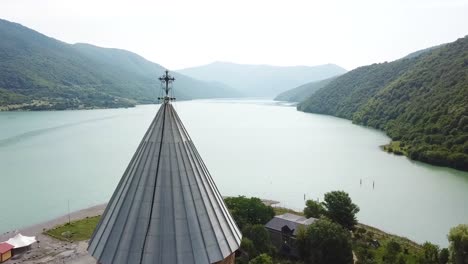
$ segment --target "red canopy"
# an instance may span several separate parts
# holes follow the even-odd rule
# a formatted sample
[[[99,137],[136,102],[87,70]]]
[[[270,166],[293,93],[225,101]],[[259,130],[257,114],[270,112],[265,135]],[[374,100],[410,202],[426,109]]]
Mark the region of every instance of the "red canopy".
[[[3,254],[9,251],[14,248],[11,244],[5,243],[0,243],[0,254]]]

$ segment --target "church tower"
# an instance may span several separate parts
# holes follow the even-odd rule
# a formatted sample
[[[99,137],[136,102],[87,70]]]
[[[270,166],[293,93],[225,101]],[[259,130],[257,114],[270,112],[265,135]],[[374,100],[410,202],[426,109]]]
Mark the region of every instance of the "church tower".
[[[175,80],[167,71],[159,79],[163,85],[164,95],[161,106],[143,138],[115,190],[89,243],[88,252],[101,264],[191,264],[205,264],[218,263],[234,264],[235,251],[239,248],[242,235],[224,203],[222,196],[183,124],[171,103],[175,99],[169,96],[170,86]]]

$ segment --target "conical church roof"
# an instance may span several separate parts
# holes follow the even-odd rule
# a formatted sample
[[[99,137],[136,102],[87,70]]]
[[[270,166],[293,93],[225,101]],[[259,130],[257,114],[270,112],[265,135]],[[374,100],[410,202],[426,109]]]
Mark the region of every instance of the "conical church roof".
[[[167,100],[161,106],[123,175],[89,243],[88,252],[102,264],[135,263],[213,263],[223,260],[240,247],[241,234],[225,205],[222,197],[173,106]]]

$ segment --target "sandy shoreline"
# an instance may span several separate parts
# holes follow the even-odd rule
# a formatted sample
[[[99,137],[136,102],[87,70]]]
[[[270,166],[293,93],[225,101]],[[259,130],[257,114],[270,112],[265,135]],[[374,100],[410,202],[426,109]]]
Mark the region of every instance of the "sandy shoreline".
[[[32,245],[31,251],[22,255],[14,257],[6,262],[6,264],[15,264],[20,263],[31,264],[54,263],[93,264],[97,262],[89,256],[86,250],[89,242],[85,241],[71,243],[57,240],[41,233],[45,230],[53,228],[59,225],[63,225],[69,221],[69,215],[64,215],[48,221],[5,233],[0,235],[0,242],[5,241],[14,236],[18,232],[27,236],[36,236],[36,238],[39,242]],[[87,217],[97,216],[102,214],[105,208],[106,204],[101,204],[99,205],[80,210],[70,213],[70,220],[73,221],[80,220]]]

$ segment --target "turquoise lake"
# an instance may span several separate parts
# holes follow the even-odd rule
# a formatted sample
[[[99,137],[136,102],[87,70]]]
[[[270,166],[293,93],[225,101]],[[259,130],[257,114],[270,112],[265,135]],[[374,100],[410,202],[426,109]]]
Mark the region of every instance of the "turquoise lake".
[[[223,196],[253,196],[280,201],[282,206],[300,210],[304,207],[304,195],[309,199],[321,199],[324,193],[334,190],[343,190],[349,193],[355,203],[360,206],[359,221],[420,242],[428,241],[444,246],[448,244],[446,236],[450,228],[461,223],[468,223],[468,173],[424,164],[383,152],[378,147],[389,142],[389,138],[382,132],[354,125],[350,121],[333,117],[299,112],[292,106],[268,100],[197,100],[175,103],[175,107],[212,175]],[[158,109],[159,105],[143,105],[135,108],[92,110],[36,112],[0,112],[0,233],[45,221],[67,213],[68,201],[72,211],[103,203],[108,200],[148,126]]]

